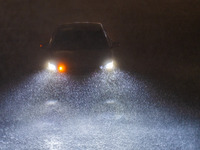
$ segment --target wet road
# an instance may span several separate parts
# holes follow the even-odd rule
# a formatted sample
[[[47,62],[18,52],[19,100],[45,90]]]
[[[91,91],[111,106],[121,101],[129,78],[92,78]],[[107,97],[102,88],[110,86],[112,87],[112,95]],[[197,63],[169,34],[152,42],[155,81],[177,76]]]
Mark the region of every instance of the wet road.
[[[41,72],[35,74],[25,79],[17,85],[8,87],[7,90],[1,91],[0,149],[5,150],[55,150],[78,149],[129,150],[167,150],[171,149],[190,150],[196,150],[200,149],[199,139],[200,133],[199,121],[196,117],[197,112],[184,105],[180,105],[173,101],[177,96],[158,89],[154,83],[141,77],[118,70],[109,73],[103,72],[97,72],[88,76],[80,77],[76,77],[68,75],[57,75],[53,73]]]

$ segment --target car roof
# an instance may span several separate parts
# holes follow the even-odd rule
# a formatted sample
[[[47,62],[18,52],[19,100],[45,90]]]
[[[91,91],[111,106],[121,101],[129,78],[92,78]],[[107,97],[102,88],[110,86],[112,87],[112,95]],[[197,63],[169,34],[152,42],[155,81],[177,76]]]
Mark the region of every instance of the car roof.
[[[101,23],[91,22],[73,22],[75,23],[71,23],[63,24],[59,26],[58,26],[57,30],[99,30],[103,28],[102,24]]]

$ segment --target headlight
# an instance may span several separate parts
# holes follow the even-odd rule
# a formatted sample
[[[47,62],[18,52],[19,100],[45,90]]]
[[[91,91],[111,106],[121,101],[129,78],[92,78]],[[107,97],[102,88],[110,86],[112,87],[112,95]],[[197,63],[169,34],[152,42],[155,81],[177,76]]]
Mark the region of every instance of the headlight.
[[[52,71],[56,71],[56,65],[53,64],[49,62],[47,68],[48,70]]]
[[[114,68],[114,64],[113,61],[110,62],[105,65],[105,68],[108,70],[110,70]]]
[[[106,65],[99,67],[102,69],[111,70],[115,68],[114,62],[112,61],[109,62],[105,64]]]

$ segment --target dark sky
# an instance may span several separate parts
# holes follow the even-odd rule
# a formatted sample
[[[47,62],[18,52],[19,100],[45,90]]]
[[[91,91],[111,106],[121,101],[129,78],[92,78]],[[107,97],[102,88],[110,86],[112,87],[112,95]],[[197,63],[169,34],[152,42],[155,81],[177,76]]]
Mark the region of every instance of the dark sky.
[[[21,66],[28,68],[26,64],[31,62],[32,57],[39,53],[39,44],[47,42],[54,28],[63,23],[84,21],[101,22],[104,26],[113,40],[120,42],[120,47],[115,52],[116,56],[121,64],[142,72],[160,72],[183,78],[196,78],[200,73],[200,63],[199,59],[200,54],[199,50],[200,46],[200,4],[199,0],[131,0],[84,0],[28,0],[0,0],[0,49],[0,56],[2,63],[0,67],[2,77],[12,72],[13,66]]]

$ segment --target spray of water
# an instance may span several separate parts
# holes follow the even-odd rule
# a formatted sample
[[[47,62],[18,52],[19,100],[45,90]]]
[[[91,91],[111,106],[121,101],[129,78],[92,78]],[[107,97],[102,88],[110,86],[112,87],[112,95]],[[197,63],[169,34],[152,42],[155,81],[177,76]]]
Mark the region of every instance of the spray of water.
[[[14,85],[8,90],[1,94],[2,101],[1,105],[0,136],[0,149],[48,149],[52,150],[73,149],[142,149],[152,150],[169,149],[186,149],[195,150],[200,148],[198,136],[199,136],[199,125],[197,120],[187,118],[177,111],[173,105],[166,104],[163,99],[176,98],[174,95],[170,95],[166,92],[159,92],[155,89],[153,84],[137,75],[127,73],[119,70],[111,72],[96,72],[87,76],[75,77],[70,75],[66,75],[44,72],[40,72],[28,78],[18,85]]]

